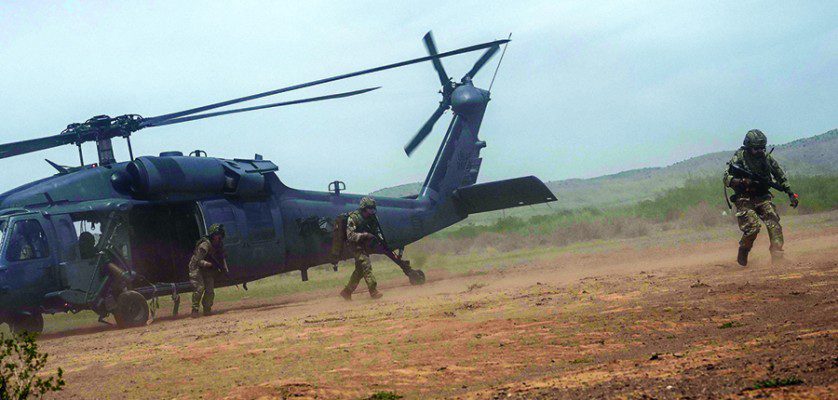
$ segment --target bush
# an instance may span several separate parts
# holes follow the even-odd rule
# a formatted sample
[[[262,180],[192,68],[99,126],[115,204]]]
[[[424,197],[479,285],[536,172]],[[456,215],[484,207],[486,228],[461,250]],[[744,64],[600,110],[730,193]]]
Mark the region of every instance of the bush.
[[[20,400],[32,398],[39,398],[50,392],[56,392],[61,390],[65,384],[63,377],[63,370],[58,368],[55,376],[45,376],[40,372],[46,366],[48,354],[40,353],[34,335],[27,334],[2,337],[2,344],[0,366],[0,400]]]

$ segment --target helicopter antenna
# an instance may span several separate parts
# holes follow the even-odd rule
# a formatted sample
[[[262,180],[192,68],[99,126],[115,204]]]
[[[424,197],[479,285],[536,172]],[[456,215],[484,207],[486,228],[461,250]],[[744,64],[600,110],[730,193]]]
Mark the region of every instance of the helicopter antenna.
[[[494,72],[491,82],[489,86],[488,91],[491,92],[491,90],[498,72],[498,71],[503,59],[508,46],[508,41],[504,46],[503,50],[498,63]],[[512,34],[511,31],[508,37],[508,40],[512,40],[511,39]]]

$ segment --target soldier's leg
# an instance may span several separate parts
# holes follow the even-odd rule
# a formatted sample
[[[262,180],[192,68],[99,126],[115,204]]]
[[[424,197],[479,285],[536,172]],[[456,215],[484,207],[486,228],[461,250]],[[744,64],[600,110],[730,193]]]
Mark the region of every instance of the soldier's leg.
[[[737,258],[737,262],[743,266],[747,264],[747,257],[760,230],[760,226],[759,219],[755,211],[751,202],[747,200],[738,200],[736,203],[737,211],[736,215],[739,228],[743,234],[739,243],[739,252]]]
[[[772,260],[777,261],[783,259],[783,250],[784,240],[780,218],[773,203],[769,200],[759,203],[755,208],[758,215],[765,224],[769,235],[770,243],[770,251],[772,256]]]
[[[192,296],[192,313],[195,314],[198,312],[202,297],[204,296],[204,285],[203,278],[198,268],[190,269],[189,275],[190,281],[194,288]]]
[[[363,276],[371,296],[376,297],[380,297],[380,294],[377,290],[377,282],[373,274],[372,269],[371,261],[369,255],[364,254],[361,260],[361,264]]]
[[[214,277],[215,271],[213,270],[204,269],[202,272],[204,283],[204,295],[202,300],[202,304],[204,309],[204,315],[210,315],[212,306],[214,301]]]
[[[346,286],[345,291],[351,294],[357,287],[363,277],[363,264],[362,259],[364,255],[362,252],[355,252],[355,268],[353,272],[350,277],[349,281]]]

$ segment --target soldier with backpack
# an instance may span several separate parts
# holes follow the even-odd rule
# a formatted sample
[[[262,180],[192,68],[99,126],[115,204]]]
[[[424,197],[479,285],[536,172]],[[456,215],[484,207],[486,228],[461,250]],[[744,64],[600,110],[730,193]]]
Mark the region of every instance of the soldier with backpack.
[[[383,296],[377,289],[377,282],[373,274],[369,253],[372,243],[380,229],[376,215],[376,204],[374,199],[370,197],[363,197],[360,202],[359,208],[348,215],[346,219],[346,240],[355,259],[355,268],[345,288],[340,292],[340,296],[347,300],[351,300],[351,296],[362,279],[365,281],[371,297],[377,299]]]

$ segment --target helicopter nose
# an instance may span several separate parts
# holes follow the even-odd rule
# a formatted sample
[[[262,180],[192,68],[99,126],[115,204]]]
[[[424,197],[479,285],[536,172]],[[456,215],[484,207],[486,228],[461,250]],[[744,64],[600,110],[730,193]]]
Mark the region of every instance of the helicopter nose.
[[[459,114],[464,113],[468,114],[483,109],[488,101],[488,96],[482,91],[471,85],[463,85],[456,88],[451,95],[451,103],[453,111]]]

